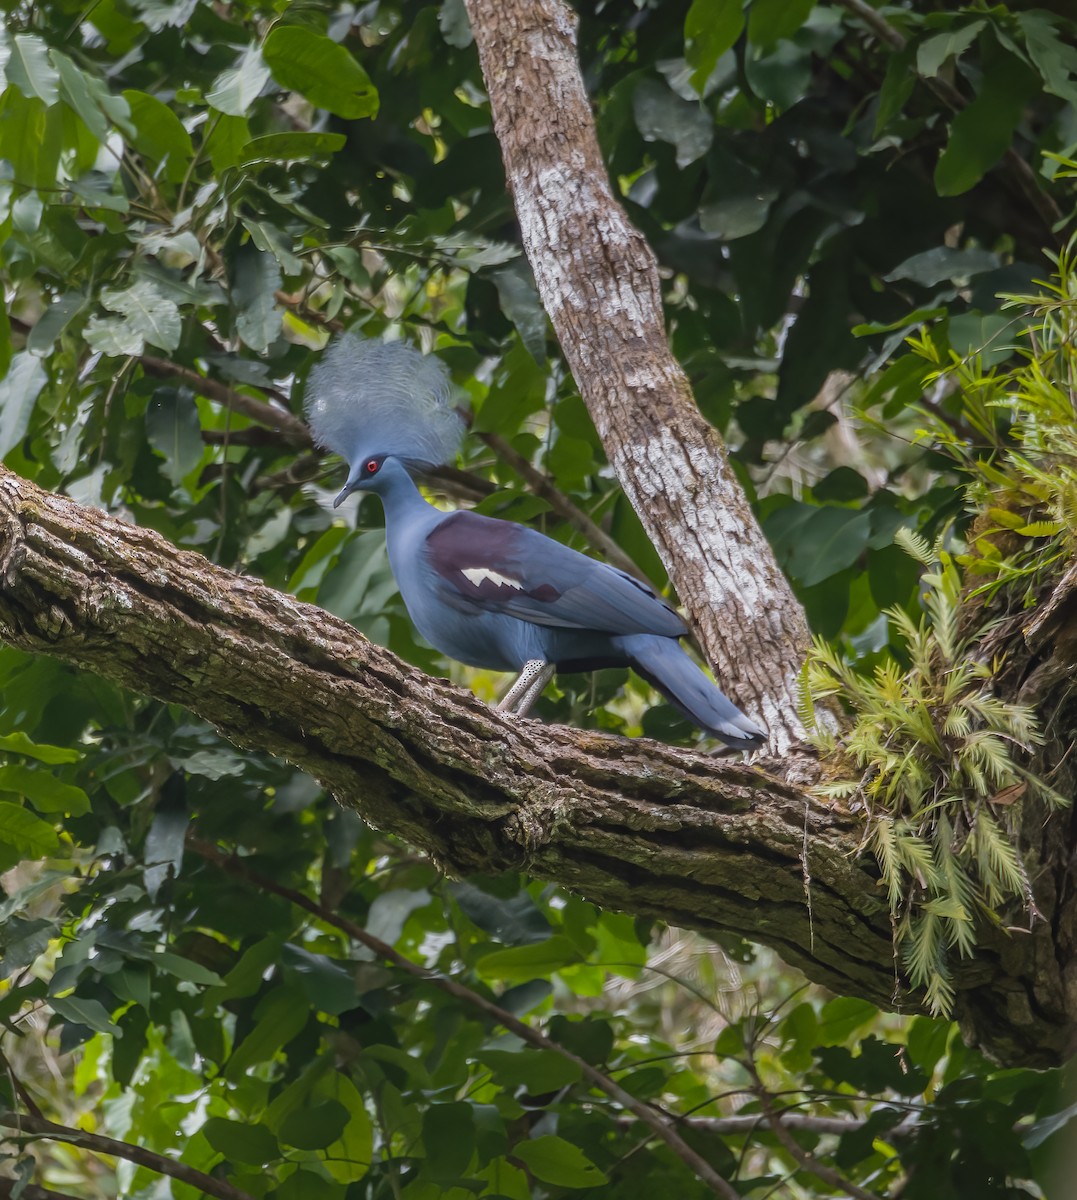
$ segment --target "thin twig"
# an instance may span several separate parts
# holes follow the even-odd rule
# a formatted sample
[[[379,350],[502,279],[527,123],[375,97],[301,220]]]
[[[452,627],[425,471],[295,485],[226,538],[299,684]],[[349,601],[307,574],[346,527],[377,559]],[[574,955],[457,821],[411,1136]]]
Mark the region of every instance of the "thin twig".
[[[20,1200],[77,1200],[66,1193],[62,1193],[28,1182],[19,1193]],[[0,1200],[10,1200],[18,1181],[7,1178],[0,1178]]]
[[[839,1172],[821,1162],[799,1145],[774,1103],[773,1098],[760,1077],[753,1058],[749,1058],[743,1064],[752,1076],[755,1083],[754,1093],[760,1104],[767,1122],[778,1141],[801,1167],[834,1189],[841,1195],[857,1200],[879,1200],[874,1196],[848,1180]]]
[[[15,1099],[25,1107],[32,1115],[39,1116],[43,1115],[35,1101],[16,1074],[4,1052],[0,1051],[0,1067],[9,1080]]]
[[[230,873],[285,899],[346,934],[400,970],[443,991],[471,1007],[479,1010],[532,1046],[553,1052],[573,1063],[588,1082],[638,1118],[715,1194],[727,1200],[739,1200],[739,1193],[705,1160],[684,1141],[669,1118],[645,1104],[585,1060],[520,1020],[511,1013],[453,979],[418,965],[353,922],[325,908],[304,894],[251,870],[202,839],[191,836],[186,843],[193,851]]]
[[[0,1111],[0,1126],[25,1134],[63,1141],[93,1152],[123,1159],[184,1182],[219,1200],[254,1200],[251,1196],[226,1181],[207,1174],[195,1168],[139,1146],[55,1123],[41,1117],[8,1111]]]
[[[774,1115],[784,1128],[822,1135],[842,1136],[859,1130],[867,1124],[868,1117],[828,1117],[778,1110]],[[687,1118],[679,1123],[683,1126],[720,1136],[734,1136],[754,1133],[762,1123],[769,1122],[766,1113],[742,1114],[726,1117],[705,1117]],[[907,1136],[915,1132],[916,1119],[904,1118],[901,1122],[878,1136],[888,1139]]]
[[[187,383],[208,398],[248,417],[263,425],[279,430],[295,445],[310,446],[312,439],[305,422],[288,411],[252,397],[217,381],[201,375],[192,369],[152,355],[141,355],[138,359],[145,373],[158,377],[179,379]]]

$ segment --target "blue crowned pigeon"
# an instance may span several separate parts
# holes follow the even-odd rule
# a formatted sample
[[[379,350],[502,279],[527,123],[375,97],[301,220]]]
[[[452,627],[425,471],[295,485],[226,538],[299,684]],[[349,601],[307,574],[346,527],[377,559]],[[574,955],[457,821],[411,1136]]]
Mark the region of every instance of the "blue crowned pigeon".
[[[403,599],[416,628],[431,645],[452,658],[479,668],[520,673],[498,708],[520,717],[533,705],[555,672],[630,666],[695,722],[733,748],[750,749],[762,745],[767,735],[714,685],[681,648],[678,639],[688,632],[680,616],[653,590],[626,573],[569,548],[525,526],[466,511],[442,512],[424,499],[409,473],[445,463],[454,456],[463,435],[463,423],[453,404],[445,365],[402,342],[384,343],[345,334],[312,369],[307,386],[307,414],[315,441],[341,455],[349,465],[347,482],[333,504],[337,506],[353,491],[377,492],[384,507],[389,561]]]

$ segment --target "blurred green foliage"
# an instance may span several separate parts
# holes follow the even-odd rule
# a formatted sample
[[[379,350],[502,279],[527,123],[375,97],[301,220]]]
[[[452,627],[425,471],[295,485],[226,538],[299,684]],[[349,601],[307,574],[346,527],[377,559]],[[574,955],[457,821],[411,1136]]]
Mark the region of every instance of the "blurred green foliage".
[[[379,960],[333,923],[341,917],[529,1021],[643,1100],[683,1117],[684,1137],[748,1196],[839,1194],[809,1164],[822,1159],[868,1194],[925,1198],[1041,1195],[1072,1109],[1061,1073],[991,1069],[942,1021],[885,1017],[864,1002],[805,992],[765,954],[731,937],[717,962],[696,949],[670,961],[656,930],[517,877],[450,882],[280,763],[238,752],[188,716],[54,663],[0,649],[0,863],[5,875],[0,996],[3,1105],[94,1128],[190,1165],[253,1196],[283,1200],[380,1198],[706,1195],[689,1169],[555,1053],[523,1043],[471,1003]],[[226,5],[191,0],[8,1],[0,37],[0,454],[11,469],[330,609],[416,665],[444,671],[446,664],[414,638],[389,573],[376,503],[334,513],[335,467],[308,459],[304,441],[221,403],[229,392],[298,414],[304,370],[336,326],[399,330],[444,355],[481,431],[503,438],[609,532],[659,584],[662,566],[621,494],[547,326],[518,240],[462,1]],[[612,179],[660,259],[670,338],[705,412],[732,444],[736,467],[814,626],[864,668],[888,652],[887,605],[916,611],[917,566],[893,542],[898,528],[965,530],[964,465],[918,437],[925,406],[967,441],[960,393],[933,387],[931,362],[903,347],[921,325],[941,357],[1007,359],[1000,294],[1029,288],[1074,204],[1060,161],[1077,141],[1077,58],[1070,19],[1022,6],[887,6],[899,50],[843,5],[727,0],[580,3],[581,57]],[[9,1129],[10,1173],[82,1196],[194,1197],[198,1190],[121,1159],[109,1170],[82,1150]],[[544,718],[688,740],[693,732],[622,673],[561,682],[539,709]],[[582,545],[478,436],[466,449],[461,496]],[[845,1133],[796,1128],[794,1155],[761,1114],[762,1097],[805,1116],[851,1119]],[[761,1118],[734,1132],[705,1122],[735,1112]],[[875,425],[851,422],[853,400]]]

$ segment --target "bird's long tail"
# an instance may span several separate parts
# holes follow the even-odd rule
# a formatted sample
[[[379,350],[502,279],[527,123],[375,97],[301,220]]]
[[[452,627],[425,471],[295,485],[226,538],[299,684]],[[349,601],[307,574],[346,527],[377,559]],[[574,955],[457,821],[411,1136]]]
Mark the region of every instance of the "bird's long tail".
[[[623,636],[617,639],[630,660],[632,667],[700,727],[712,733],[728,745],[737,749],[754,749],[764,744],[767,735],[763,729],[738,709],[700,669],[673,638],[646,634]]]

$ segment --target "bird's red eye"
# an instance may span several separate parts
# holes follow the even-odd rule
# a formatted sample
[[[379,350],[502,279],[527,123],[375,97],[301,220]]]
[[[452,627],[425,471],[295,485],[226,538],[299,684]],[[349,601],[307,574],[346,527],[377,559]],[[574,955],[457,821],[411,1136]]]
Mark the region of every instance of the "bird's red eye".
[[[365,468],[367,473],[372,475],[372,474],[376,473],[379,468],[379,463],[377,459],[373,459],[368,461]]]

